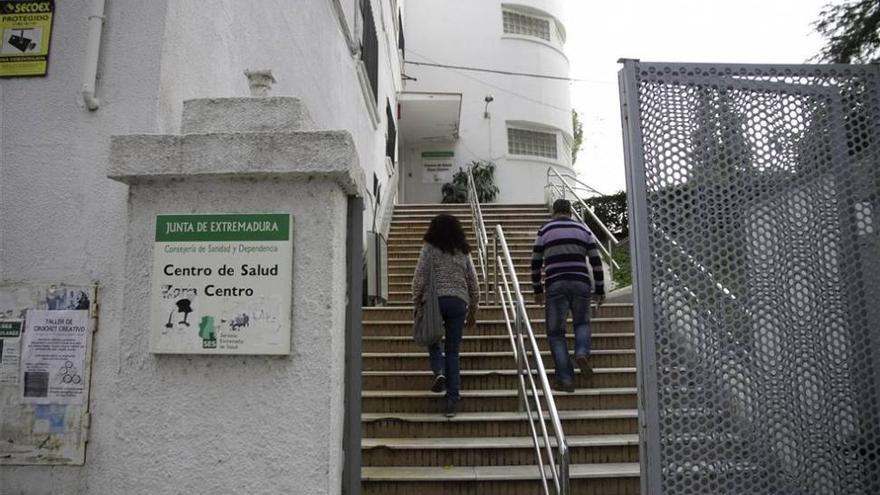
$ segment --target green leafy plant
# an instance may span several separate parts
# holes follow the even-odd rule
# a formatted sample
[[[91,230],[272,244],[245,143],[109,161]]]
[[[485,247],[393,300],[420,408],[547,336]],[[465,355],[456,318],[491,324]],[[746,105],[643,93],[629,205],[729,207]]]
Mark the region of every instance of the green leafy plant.
[[[572,164],[576,163],[578,153],[583,143],[583,125],[576,110],[572,109],[573,142],[571,148]]]
[[[494,184],[494,173],[495,167],[494,163],[485,161],[473,161],[469,166],[473,175],[476,192],[480,203],[487,203],[493,201],[497,195],[499,191],[498,187]],[[446,183],[442,186],[442,203],[464,203],[468,201],[468,190],[467,171],[459,167],[459,171],[454,174],[452,182]]]
[[[619,238],[628,236],[628,217],[626,193],[624,191],[620,191],[610,195],[593,197],[585,200],[585,203],[593,210],[596,215],[615,236]],[[573,202],[572,206],[582,217],[591,229],[605,242],[604,235],[599,227],[585,211],[579,202]]]
[[[620,268],[613,271],[613,279],[618,287],[624,287],[632,285],[632,272],[628,238],[619,238],[620,244],[612,249],[612,257],[618,264]]]
[[[620,243],[612,249],[612,257],[619,264],[619,269],[614,270],[613,279],[618,288],[632,285],[632,278],[628,239],[629,229],[626,191],[620,191],[614,194],[589,198],[584,201]],[[573,202],[572,206],[581,216],[600,242],[607,247],[608,239],[604,232],[594,220],[586,212],[580,202]],[[606,262],[610,261],[603,256]]]

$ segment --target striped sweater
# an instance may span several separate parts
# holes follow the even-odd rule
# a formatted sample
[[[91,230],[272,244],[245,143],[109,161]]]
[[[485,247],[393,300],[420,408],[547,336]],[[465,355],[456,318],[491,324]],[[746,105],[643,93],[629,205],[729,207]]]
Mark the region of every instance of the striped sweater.
[[[590,230],[581,223],[566,217],[559,217],[546,222],[538,231],[533,250],[531,265],[532,283],[536,294],[544,293],[541,278],[542,267],[544,268],[545,282],[548,285],[557,280],[578,280],[590,284],[591,280],[586,261],[588,257],[592,269],[595,293],[599,295],[604,294],[604,281],[602,264],[596,239]]]

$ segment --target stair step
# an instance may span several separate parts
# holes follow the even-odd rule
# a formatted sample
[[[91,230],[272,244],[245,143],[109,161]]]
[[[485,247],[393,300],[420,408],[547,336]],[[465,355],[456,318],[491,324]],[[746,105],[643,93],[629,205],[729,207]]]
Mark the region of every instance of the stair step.
[[[402,292],[389,292],[388,296],[387,305],[389,306],[408,305],[412,305],[412,296],[410,292],[400,293]],[[487,305],[494,302],[491,294],[486,294],[485,291],[481,291],[482,293],[479,302],[480,305]],[[522,291],[523,296],[527,300],[533,299],[533,291],[529,290],[530,291]]]
[[[403,450],[417,450],[433,448],[445,450],[454,449],[482,448],[493,449],[520,448],[534,448],[534,443],[532,437],[467,437],[465,438],[432,438],[428,440],[415,438],[367,438],[362,440],[362,449],[385,448]],[[574,447],[604,446],[608,445],[619,446],[638,445],[639,439],[637,434],[619,434],[615,435],[592,435],[568,436],[566,439],[569,446]],[[551,438],[550,446],[555,448],[556,444],[555,438]],[[539,445],[542,449],[544,445],[543,440],[539,438]]]
[[[419,241],[423,240],[424,234],[427,229],[427,225],[423,227],[405,226],[391,227],[388,237],[389,242],[398,240]],[[506,241],[516,240],[521,241],[527,239],[534,241],[539,225],[535,225],[534,228],[503,229]],[[477,240],[473,231],[474,230],[466,226],[462,226],[465,232],[466,238],[469,242]],[[487,234],[490,246],[493,244],[494,226]]]
[[[436,393],[429,390],[364,390],[363,397],[378,398],[434,398],[442,396],[444,393]],[[627,395],[636,394],[636,388],[628,387],[626,388],[604,388],[578,389],[571,393],[554,391],[554,396],[591,396],[614,395]],[[518,391],[511,389],[497,389],[493,390],[462,390],[461,395],[462,399],[471,398],[518,397]],[[542,390],[538,390],[538,395],[543,396]]]
[[[500,223],[507,222],[518,222],[528,224],[533,224],[537,227],[548,221],[552,216],[545,212],[524,210],[516,211],[513,210],[505,212],[483,213],[483,224],[488,227],[496,222]],[[421,224],[427,227],[436,215],[421,213],[408,213],[395,214],[392,220],[391,225]],[[457,217],[463,227],[473,227],[473,218],[470,211],[458,211],[456,212],[446,213]]]
[[[502,217],[491,219],[484,219],[484,226],[488,232],[494,232],[495,225],[501,225],[504,230],[531,230],[533,237],[541,226],[548,219],[545,215],[542,219],[532,219],[528,218],[522,219],[514,217]],[[430,219],[402,219],[400,220],[396,219],[391,222],[390,227],[392,232],[399,232],[414,229],[427,230],[430,224]],[[463,229],[466,233],[476,231],[469,218],[460,218],[460,222]]]
[[[389,281],[393,280],[398,281],[407,281],[411,283],[414,273],[415,265],[408,267],[389,267],[388,276],[389,274]],[[528,268],[522,267],[517,267],[516,274],[522,291],[529,290],[530,282],[530,272]],[[489,280],[490,288],[495,282],[492,271],[487,266],[487,277]],[[485,286],[480,273],[481,269],[478,262],[475,266],[478,273],[481,291]],[[499,273],[498,278],[499,285],[503,282],[501,275]],[[508,275],[508,280],[511,278]]]
[[[425,209],[442,211],[448,208],[468,208],[470,203],[400,203],[395,205],[395,212],[398,209]],[[548,208],[544,203],[502,203],[490,202],[481,204],[481,208],[485,209],[498,208],[517,208],[521,207],[534,208]]]
[[[532,219],[537,222],[543,222],[548,220],[552,217],[546,210],[530,209],[523,208],[519,209],[508,209],[504,210],[482,211],[483,215],[484,223],[491,219],[516,218],[520,217]],[[397,211],[394,213],[393,220],[420,220],[427,223],[439,213],[429,212],[422,212],[414,211]],[[473,217],[470,209],[443,212],[446,214],[453,215],[463,222],[471,222]]]
[[[399,258],[389,257],[387,261],[389,270],[409,268],[413,268],[417,265],[418,259],[417,255],[412,257],[404,258]],[[522,272],[529,273],[531,265],[531,255],[527,256],[511,257],[518,276]],[[479,260],[477,258],[473,258],[476,268],[479,264]],[[490,264],[487,268],[487,271],[494,266]],[[501,278],[499,268],[499,283]]]
[[[362,458],[364,466],[450,466],[463,467],[483,464],[489,458],[495,466],[508,465],[526,466],[535,462],[535,446],[531,437],[469,437],[465,438],[435,438],[431,439],[407,438],[370,438],[362,440]],[[618,434],[614,435],[576,435],[566,437],[572,463],[603,463],[638,462],[638,434]],[[554,437],[550,439],[550,448],[555,448],[557,443]],[[544,440],[539,438],[538,447],[544,450]]]
[[[383,336],[412,337],[413,321],[409,320],[372,320],[363,322],[363,333],[364,337]],[[633,318],[596,318],[591,321],[591,331],[593,335],[628,333],[633,333]],[[474,331],[467,330],[464,337],[499,336],[509,337],[506,321],[502,320],[479,320]],[[530,320],[531,327],[537,338],[545,337],[545,320],[541,318],[535,318]],[[566,332],[570,334],[572,324],[570,320],[566,324]]]
[[[364,352],[416,352],[425,348],[416,343],[411,336],[411,324],[407,323],[401,331],[402,335],[365,335],[362,340],[362,348]],[[512,346],[509,334],[500,332],[496,335],[466,335],[462,337],[461,352],[509,351]],[[616,349],[634,349],[634,333],[602,333],[594,332],[591,338],[591,345],[593,350]],[[536,336],[540,348],[548,348],[546,335],[541,332]],[[574,343],[574,337],[569,330],[566,339],[571,350]]]
[[[424,243],[420,241],[412,241],[400,240],[401,241],[389,242],[388,251],[389,256],[396,256],[405,254],[417,257],[420,253]],[[509,240],[508,247],[512,254],[518,252],[522,254],[532,253],[533,249],[533,240],[524,239],[512,244]],[[491,242],[486,253],[491,257],[492,255],[492,247]],[[476,260],[476,249],[472,253],[472,257]]]
[[[530,466],[416,467],[363,467],[362,472],[364,495],[380,494],[385,495],[446,495],[450,494],[463,495],[534,495],[543,491],[540,484],[541,468]],[[639,463],[605,463],[601,464],[570,464],[571,493],[579,495],[639,495]],[[550,476],[549,467],[545,467],[545,476]]]
[[[427,352],[400,353],[378,353],[364,352],[362,359],[363,370],[368,371],[391,370],[420,370],[428,366],[429,356]],[[514,369],[516,365],[512,350],[496,352],[461,352],[460,357],[460,365],[462,370],[477,369]],[[627,349],[620,350],[596,350],[591,353],[590,361],[593,366],[602,368],[621,367],[635,367],[635,351]],[[552,367],[553,361],[549,351],[542,351],[541,355],[545,367]],[[527,353],[531,360],[532,353]]]
[[[388,255],[389,259],[393,257],[405,257],[418,258],[422,248],[421,244],[417,246],[413,244],[414,245],[406,245],[396,246],[393,250],[389,249]],[[532,246],[523,246],[509,249],[512,256],[531,256],[533,251]],[[490,250],[490,256],[491,254],[491,248]]]
[[[480,208],[484,217],[503,215],[515,215],[528,213],[534,215],[543,215],[544,218],[549,218],[551,215],[546,207],[526,207],[486,208]],[[432,218],[438,213],[419,209],[395,208],[394,214],[394,218],[413,216]],[[443,213],[467,216],[471,216],[471,210],[468,206],[467,208],[457,208],[450,212],[448,211]]]
[[[496,234],[496,225],[501,225],[506,239],[515,239],[530,238],[533,242],[538,231],[543,222],[533,221],[527,223],[507,224],[502,221],[493,221],[489,222],[484,222],[485,231],[491,247],[493,239]],[[420,224],[413,223],[389,224],[389,230],[386,234],[386,240],[393,240],[396,236],[405,237],[416,236],[421,230],[422,238],[430,225],[430,221],[426,221]],[[462,228],[467,239],[476,239],[476,231],[469,219],[461,222]],[[422,240],[420,236],[418,240]]]
[[[407,390],[412,389],[427,390],[431,385],[433,378],[432,372],[428,370],[410,371],[362,371],[362,382],[363,390]],[[511,390],[516,389],[519,385],[518,377],[515,369],[507,370],[461,370],[461,390],[477,390],[498,389]],[[628,368],[594,368],[594,374],[588,384],[581,378],[579,369],[575,369],[575,387],[581,387],[587,385],[593,388],[619,388],[636,386],[636,372],[634,367]],[[555,379],[555,370],[550,366],[547,370],[549,381]],[[533,369],[533,375],[537,377],[537,372]]]
[[[408,438],[421,437],[435,438],[440,437],[503,436],[531,436],[526,413],[510,411],[506,412],[462,412],[450,419],[438,413],[421,412],[417,413],[393,412],[361,413],[362,438],[383,437]],[[564,410],[558,411],[565,435],[630,434],[638,433],[637,409],[569,411]]]
[[[416,256],[421,250],[423,243],[423,239],[424,233],[417,236],[413,235],[411,238],[395,237],[387,239],[388,255],[393,256],[397,250],[407,250],[412,251],[419,250],[411,256]],[[512,239],[508,237],[508,250],[532,250],[534,245],[534,234]],[[468,238],[467,241],[471,247],[471,255],[475,262],[478,258],[477,244],[475,238]],[[488,240],[487,253],[491,260],[493,253],[493,242],[490,236]],[[499,246],[497,253],[500,255],[503,252]]]
[[[376,306],[363,308],[364,321],[389,320],[412,320],[413,305],[403,305],[401,306]],[[614,318],[632,321],[633,309],[632,304],[605,304],[596,309],[594,306],[591,310],[591,315],[600,318]],[[480,305],[478,318],[482,319],[504,320],[504,311],[501,306],[493,304]],[[544,318],[544,306],[531,304],[526,300],[526,309],[532,322]]]
[[[432,412],[441,413],[444,404],[443,393],[436,393],[426,390],[364,390],[362,394],[362,412]],[[560,392],[553,392],[558,410],[628,409],[637,407],[636,388],[581,388],[572,393]],[[496,390],[465,390],[461,391],[462,400],[459,405],[459,412],[476,412],[509,411],[517,410],[519,405],[518,389]],[[543,405],[543,391],[539,390],[538,394]]]
[[[540,470],[535,466],[505,467],[499,466],[479,466],[473,467],[412,468],[398,469],[391,467],[378,467],[364,468],[363,480],[376,481],[395,479],[401,479],[432,481],[463,480],[496,479],[527,480],[540,479]],[[570,465],[570,478],[575,479],[591,479],[611,477],[627,478],[632,477],[638,477],[640,467],[638,463],[605,463],[584,465],[574,464]]]

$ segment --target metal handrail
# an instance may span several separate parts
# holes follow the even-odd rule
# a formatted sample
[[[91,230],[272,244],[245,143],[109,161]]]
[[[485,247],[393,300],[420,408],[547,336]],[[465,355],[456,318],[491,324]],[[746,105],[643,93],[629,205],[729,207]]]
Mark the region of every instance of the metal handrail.
[[[621,269],[619,265],[613,258],[612,253],[613,247],[620,244],[619,240],[614,236],[603,222],[598,217],[595,213],[582,199],[568,181],[553,168],[549,167],[547,173],[547,183],[546,187],[552,188],[559,193],[560,197],[567,197],[566,191],[570,193],[590,216],[590,217],[602,230],[608,239],[608,245],[606,248],[601,242],[597,242],[600,252],[605,256],[609,266],[612,269]],[[577,219],[586,226],[586,223],[578,211],[574,209],[573,214]],[[575,179],[578,184],[583,186],[598,194],[598,191],[585,184],[579,180]],[[561,181],[561,186],[552,182],[553,175]],[[609,273],[609,279],[613,280],[613,273]]]
[[[550,170],[553,170],[556,174],[595,195],[600,196],[605,196],[605,194],[582,181],[572,174],[568,173],[560,173],[556,170],[552,168],[548,168],[548,179],[550,175]]]
[[[388,239],[390,230],[391,221],[398,191],[399,171],[399,167],[394,167],[394,172],[386,184],[385,189],[386,193],[381,203],[378,207],[373,223],[374,223],[373,230],[383,236],[383,238]]]
[[[570,495],[570,452],[556,404],[543,362],[540,349],[529,319],[524,298],[521,292],[515,266],[501,225],[496,225],[493,247],[496,266],[496,293],[500,298],[517,368],[519,383],[520,410],[527,414],[545,495],[550,495],[548,480],[548,471],[544,465],[541,447],[543,446],[549,465],[549,472],[557,495]],[[538,387],[535,381],[535,374],[539,380],[547,411],[546,419],[538,393]],[[551,440],[546,423],[549,418],[551,424],[557,451],[554,459]],[[528,358],[529,354],[534,358],[535,373]],[[497,274],[500,270],[502,283],[497,284]],[[540,427],[541,439],[538,438],[536,424]],[[514,337],[514,325],[517,331]],[[497,254],[500,246],[501,255]]]
[[[488,260],[487,256],[488,244],[488,236],[486,231],[479,200],[477,193],[472,171],[472,167],[467,167],[468,199],[471,211],[472,222],[477,241],[477,253],[484,284],[484,293],[488,295],[489,290],[488,279]]]
[[[564,191],[568,189],[578,202],[602,230],[603,232],[615,246],[619,245],[619,241],[617,239],[597,216],[593,210],[584,202],[567,180],[552,167],[548,167],[548,186],[556,186],[550,182],[551,177],[554,176],[559,179],[564,187],[561,189]],[[580,184],[584,184],[582,182],[578,181]]]

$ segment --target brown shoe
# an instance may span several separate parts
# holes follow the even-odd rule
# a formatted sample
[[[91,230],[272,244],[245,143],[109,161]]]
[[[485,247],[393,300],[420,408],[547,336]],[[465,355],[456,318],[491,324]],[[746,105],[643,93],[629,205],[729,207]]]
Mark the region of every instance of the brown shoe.
[[[553,390],[571,393],[575,391],[574,383],[567,383],[556,381],[553,382],[552,388]]]
[[[593,371],[592,367],[589,362],[589,359],[587,355],[580,354],[575,356],[575,361],[580,369],[583,377],[587,380],[592,379]]]

